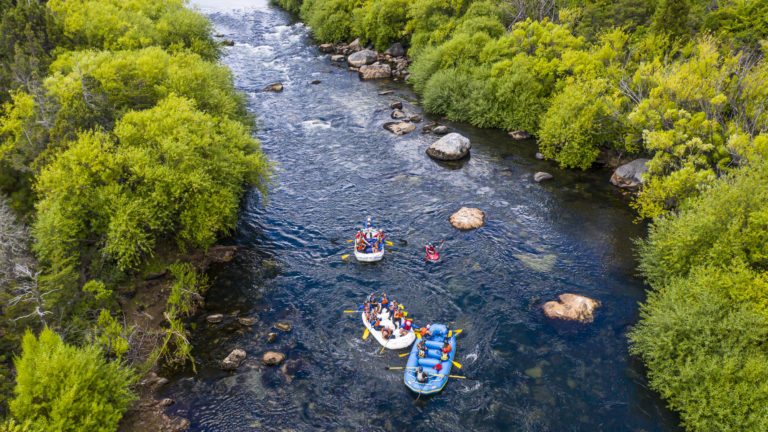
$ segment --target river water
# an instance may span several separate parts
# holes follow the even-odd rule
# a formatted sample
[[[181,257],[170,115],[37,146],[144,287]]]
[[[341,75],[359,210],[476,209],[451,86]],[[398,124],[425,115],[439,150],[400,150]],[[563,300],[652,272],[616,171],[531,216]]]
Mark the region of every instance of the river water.
[[[259,120],[258,136],[265,152],[276,164],[277,178],[266,203],[254,190],[247,195],[237,229],[229,243],[243,246],[235,261],[213,269],[204,314],[225,313],[224,324],[208,325],[202,316],[192,322],[197,374],[188,371],[175,374],[164,395],[178,400],[167,412],[190,418],[192,431],[307,430],[405,430],[626,431],[677,430],[678,419],[649,388],[641,364],[627,353],[626,333],[634,322],[645,290],[635,276],[632,239],[644,235],[625,199],[607,183],[610,171],[581,172],[557,169],[551,163],[535,160],[535,143],[512,141],[502,132],[446,123],[472,140],[471,159],[455,167],[431,161],[424,150],[436,137],[415,132],[398,138],[381,127],[389,119],[388,103],[401,100],[411,112],[421,112],[415,95],[403,84],[389,81],[361,82],[353,71],[334,65],[311,44],[308,29],[285,12],[260,0],[219,3],[206,0],[196,2],[214,23],[216,31],[235,41],[223,57]],[[406,360],[391,350],[379,355],[380,347],[372,337],[364,341],[359,315],[343,314],[375,290],[403,303],[418,325],[439,321],[464,330],[458,341],[456,360],[464,366],[458,374],[480,378],[476,381],[453,379],[437,396],[416,398],[403,384],[401,371],[386,371],[383,366],[403,366]],[[363,265],[340,257],[352,251],[348,240],[369,214],[394,243],[381,263]],[[553,321],[542,315],[541,304],[565,292],[583,294],[602,301],[594,323],[586,325]],[[470,232],[456,231],[447,220],[461,206],[478,207],[486,212],[486,226]],[[222,372],[216,364],[234,348],[244,348],[249,358],[235,373]],[[260,357],[266,350],[284,351],[288,359],[283,368],[261,366]],[[424,261],[424,244],[446,240],[438,263]],[[553,173],[554,180],[538,185],[531,177],[541,169]],[[236,315],[258,317],[257,324],[247,329],[234,322]],[[277,80],[285,84],[283,93],[264,93],[259,90]],[[290,321],[292,329],[285,333],[272,328],[277,321]],[[280,333],[273,344],[265,342],[270,331]]]

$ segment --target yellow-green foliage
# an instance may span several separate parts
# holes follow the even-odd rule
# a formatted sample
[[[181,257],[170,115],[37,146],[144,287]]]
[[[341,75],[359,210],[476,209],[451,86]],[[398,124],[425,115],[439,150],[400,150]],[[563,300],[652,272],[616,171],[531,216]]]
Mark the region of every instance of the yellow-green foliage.
[[[46,327],[37,339],[30,331],[24,337],[22,344],[23,353],[15,362],[17,377],[14,391],[15,397],[9,404],[12,415],[17,421],[31,423],[33,430],[48,431],[114,431],[123,413],[135,398],[129,388],[134,379],[133,373],[118,363],[105,360],[98,349],[93,346],[77,347],[65,344],[58,335]]]

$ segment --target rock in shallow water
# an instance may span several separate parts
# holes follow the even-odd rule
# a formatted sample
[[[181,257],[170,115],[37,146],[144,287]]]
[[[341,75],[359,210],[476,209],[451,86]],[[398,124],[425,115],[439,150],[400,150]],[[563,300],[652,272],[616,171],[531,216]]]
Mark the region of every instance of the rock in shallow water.
[[[276,328],[282,331],[287,332],[291,330],[291,324],[288,322],[279,322],[273,326]]]
[[[361,66],[359,70],[359,77],[364,80],[371,79],[383,79],[391,77],[391,67],[387,64],[383,64],[375,63],[377,64],[365,65]]]
[[[325,43],[327,44],[322,44],[318,46],[318,49],[323,53],[333,53],[335,49],[334,45],[329,43]]]
[[[540,183],[540,182],[552,179],[554,177],[550,174],[545,172],[538,172],[534,174],[534,179],[535,181]]]
[[[594,319],[594,309],[601,305],[599,301],[575,294],[566,293],[559,296],[559,301],[550,301],[544,304],[542,307],[547,317],[561,319],[579,321],[583,323],[591,323]]]
[[[241,349],[235,349],[221,362],[221,366],[223,370],[232,371],[236,369],[240,366],[245,359],[246,355],[245,351]]]
[[[448,133],[449,131],[448,127],[443,125],[439,125],[434,127],[431,129],[431,132],[437,135],[444,135]]]
[[[394,119],[402,119],[406,117],[405,113],[399,109],[394,109],[392,113],[391,114],[391,118]]]
[[[458,211],[451,215],[449,220],[452,226],[458,229],[465,230],[469,230],[479,228],[483,226],[485,216],[483,212],[476,208],[471,208],[463,207]]]
[[[635,191],[639,189],[644,180],[644,176],[648,169],[647,163],[649,162],[649,159],[638,159],[618,167],[613,174],[610,180],[612,184],[618,187]]]
[[[241,317],[237,319],[239,323],[240,324],[244,326],[250,326],[255,325],[257,321],[256,318],[250,317]]]
[[[522,130],[518,130],[507,133],[509,136],[516,140],[523,140],[530,139],[531,135],[526,131]]]
[[[270,332],[268,335],[267,339],[267,343],[274,343],[277,337],[277,333],[273,332]]]
[[[284,89],[282,83],[278,82],[270,85],[264,88],[264,91],[271,92],[280,92]]]
[[[404,107],[403,106],[402,102],[398,101],[396,102],[390,103],[389,106],[392,109],[396,109],[400,110]]]
[[[401,135],[409,133],[416,129],[413,124],[406,122],[388,122],[383,125],[384,128],[397,135]]]
[[[287,355],[279,352],[269,351],[263,355],[262,360],[263,363],[268,366],[274,366],[278,365],[284,361]]]
[[[356,67],[360,67],[365,65],[369,65],[375,63],[378,59],[378,54],[371,50],[364,50],[353,53],[347,59],[349,65]]]
[[[469,139],[457,133],[451,133],[441,138],[430,146],[426,151],[429,156],[435,159],[446,161],[457,160],[467,156],[471,147]],[[432,130],[434,132],[436,128]]]
[[[212,314],[205,317],[208,322],[213,324],[222,322],[223,318],[223,314]]]
[[[347,58],[343,55],[332,55],[330,59],[333,62],[344,62],[346,59]]]

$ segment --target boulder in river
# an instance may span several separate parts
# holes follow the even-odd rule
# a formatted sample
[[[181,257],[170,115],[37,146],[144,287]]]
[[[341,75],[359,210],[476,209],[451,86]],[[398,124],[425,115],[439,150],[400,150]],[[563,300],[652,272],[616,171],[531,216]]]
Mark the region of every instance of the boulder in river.
[[[393,57],[401,57],[405,55],[405,50],[401,44],[401,43],[397,42],[393,44],[384,52],[384,53],[389,55]]]
[[[389,104],[389,107],[392,109],[397,109],[399,110],[403,108],[403,106],[402,102],[398,101],[397,102],[393,102]]]
[[[310,83],[313,85],[317,85],[321,83],[321,80],[314,80]]]
[[[612,184],[618,187],[635,191],[639,189],[644,180],[644,176],[648,169],[647,163],[650,161],[647,159],[638,159],[618,167],[613,174],[610,180]]]
[[[207,322],[208,322],[213,324],[222,322],[223,318],[223,314],[211,314],[206,317]]]
[[[267,343],[274,343],[277,337],[277,333],[275,332],[270,332],[268,335],[267,339]]]
[[[337,63],[343,62],[347,59],[346,58],[344,55],[339,54],[337,55],[332,55],[330,59],[333,62],[339,62]]]
[[[234,46],[235,44],[236,43],[232,40],[225,40],[221,42],[222,45],[227,46]]]
[[[283,89],[283,84],[279,82],[278,82],[265,87],[263,91],[272,92],[281,92]]]
[[[444,135],[448,133],[449,131],[448,127],[443,125],[439,125],[434,127],[431,129],[431,132],[437,135]]]
[[[238,319],[238,323],[244,326],[252,326],[256,324],[257,320],[256,318],[250,317],[239,317]]]
[[[449,220],[452,226],[461,230],[469,230],[479,228],[483,226],[485,216],[483,212],[476,208],[471,208],[463,207],[455,213],[451,215]]]
[[[402,111],[399,109],[394,109],[391,114],[391,118],[396,119],[402,119],[406,117],[406,114]]]
[[[347,59],[350,66],[356,67],[360,67],[365,65],[369,65],[375,63],[378,59],[377,53],[371,50],[364,50],[353,53]]]
[[[469,139],[457,133],[450,133],[437,141],[427,148],[426,153],[431,157],[439,160],[448,161],[461,159],[468,155],[471,145]]]
[[[411,132],[416,129],[413,124],[406,122],[388,122],[383,125],[384,128],[397,135],[403,135]]]
[[[221,366],[223,370],[232,371],[236,369],[240,366],[245,359],[246,355],[245,351],[241,349],[235,349],[221,362]]]
[[[322,44],[318,46],[318,49],[323,53],[333,53],[335,50],[334,44],[327,43],[326,44]]]
[[[561,319],[579,321],[583,323],[591,323],[594,319],[593,311],[601,304],[599,301],[575,294],[566,293],[559,296],[559,301],[550,301],[545,303],[542,307],[547,317]]]
[[[416,114],[409,116],[409,121],[413,123],[417,123],[422,121],[422,117],[420,115]]]
[[[538,172],[534,174],[534,180],[539,183],[548,180],[552,179],[553,177],[552,175],[546,172]]]
[[[361,66],[359,70],[359,77],[364,80],[371,79],[385,79],[391,77],[391,67],[387,64],[376,63],[374,64]]]
[[[291,324],[288,322],[278,322],[273,326],[279,330],[286,332],[290,331],[291,329]]]
[[[270,366],[274,366],[278,365],[284,361],[286,357],[286,355],[282,353],[273,351],[267,351],[262,357],[262,361],[265,365]]]
[[[508,133],[509,136],[516,140],[524,140],[529,139],[532,137],[531,136],[527,131],[523,130],[515,130],[517,131],[512,131]]]

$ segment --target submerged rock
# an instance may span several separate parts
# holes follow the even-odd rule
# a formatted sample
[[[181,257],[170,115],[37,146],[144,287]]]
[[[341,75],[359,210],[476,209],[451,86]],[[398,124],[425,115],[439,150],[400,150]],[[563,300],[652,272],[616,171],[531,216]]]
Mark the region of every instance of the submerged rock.
[[[592,323],[594,319],[593,311],[600,305],[599,301],[575,294],[566,293],[559,296],[559,301],[550,301],[545,303],[542,307],[547,317],[561,319],[579,321],[583,323]]]
[[[225,40],[221,42],[222,45],[227,46],[234,46],[235,44],[236,43],[232,40]]]
[[[416,114],[412,115],[411,115],[408,120],[413,123],[417,123],[422,121],[422,117],[420,115]]]
[[[413,124],[406,122],[388,122],[383,125],[384,128],[397,135],[401,135],[409,133],[416,129]]]
[[[469,152],[471,145],[469,139],[457,133],[451,133],[441,138],[426,149],[426,153],[432,158],[445,161],[457,160],[465,157]]]
[[[396,102],[390,103],[389,106],[392,109],[396,109],[400,110],[404,107],[403,106],[402,102],[398,101]]]
[[[238,368],[246,358],[246,354],[244,350],[240,349],[235,349],[221,362],[221,366],[223,370],[232,371]]]
[[[322,44],[318,46],[318,49],[323,53],[333,53],[335,50],[334,44],[327,43],[326,44]]]
[[[263,91],[272,92],[281,92],[283,89],[283,84],[279,82],[278,82],[265,87]]]
[[[618,187],[635,191],[639,189],[644,180],[644,176],[648,169],[647,163],[649,162],[649,159],[638,159],[618,167],[613,174],[610,180],[612,184]]]
[[[278,322],[273,326],[279,330],[286,332],[290,331],[291,329],[292,328],[290,323],[288,322]]]
[[[273,332],[270,332],[268,335],[267,339],[267,343],[274,343],[277,337],[277,333]]]
[[[396,119],[402,119],[406,117],[406,114],[402,111],[399,109],[394,109],[392,113],[391,114],[391,118]]]
[[[442,125],[438,125],[431,129],[431,132],[437,135],[443,135],[448,134],[449,130],[447,126]]]
[[[262,360],[263,363],[268,366],[274,366],[278,365],[284,361],[287,355],[279,352],[269,351],[263,355]]]
[[[365,65],[369,65],[375,63],[378,59],[378,54],[371,50],[364,50],[353,53],[347,59],[349,65],[356,67],[360,67]]]
[[[222,322],[223,318],[223,314],[212,314],[205,317],[208,322],[213,324]]]
[[[391,77],[391,69],[389,65],[385,64],[376,63],[374,64],[361,66],[359,70],[359,77],[364,80],[371,79],[383,79]]]
[[[534,174],[534,179],[535,181],[540,183],[540,182],[552,179],[553,177],[552,175],[546,172],[538,172]]]
[[[256,318],[250,317],[241,317],[239,318],[238,319],[238,323],[244,326],[251,326],[256,324],[257,320]]]
[[[313,85],[316,85],[321,83],[321,81],[319,80],[314,80],[310,83]]]
[[[344,55],[340,55],[340,54],[338,55],[332,55],[330,59],[333,62],[342,62],[346,61],[346,57]]]
[[[388,54],[393,57],[400,57],[404,55],[405,55],[405,50],[401,44],[401,43],[397,42],[393,44],[385,51],[385,54]]]
[[[476,208],[471,208],[463,207],[458,211],[451,215],[449,220],[452,226],[461,230],[469,230],[479,228],[483,226],[485,216],[483,212]]]
[[[526,131],[522,130],[518,130],[507,133],[509,136],[516,140],[523,140],[530,139],[531,135]]]

